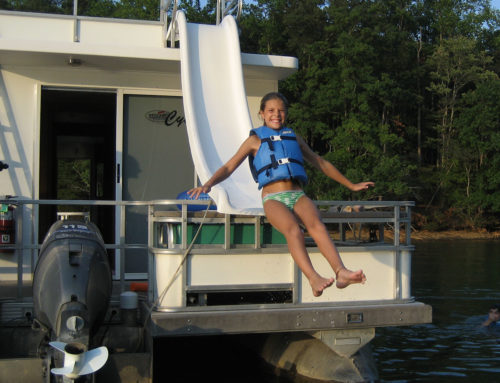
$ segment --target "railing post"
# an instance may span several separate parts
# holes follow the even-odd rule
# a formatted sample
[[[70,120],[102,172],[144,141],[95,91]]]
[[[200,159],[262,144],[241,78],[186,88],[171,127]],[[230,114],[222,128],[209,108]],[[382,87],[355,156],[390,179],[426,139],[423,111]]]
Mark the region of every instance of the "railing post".
[[[153,296],[153,285],[152,281],[156,281],[156,275],[154,272],[154,256],[152,250],[155,245],[154,241],[155,239],[154,214],[154,204],[148,204],[147,217],[148,215],[148,292],[147,290],[148,297],[148,301],[153,301],[154,297]]]
[[[170,47],[175,47],[176,23],[176,16],[178,5],[178,0],[169,0],[165,0],[165,5],[160,5],[160,20],[163,24],[163,31],[162,38],[164,47],[168,47],[168,42],[170,39]],[[171,6],[172,2],[173,1],[173,5],[171,19],[169,24],[168,20],[168,11]]]
[[[17,265],[17,298],[20,299],[23,297],[23,269],[24,249],[22,245],[23,241],[23,222],[22,218],[24,215],[24,209],[25,205],[23,204],[19,205],[19,203],[14,211],[15,219],[15,249],[14,251],[17,257],[18,264]],[[33,266],[31,270],[31,276],[34,272]]]
[[[395,204],[394,209],[394,238],[395,260],[395,299],[401,299],[401,265],[400,234],[400,206],[397,204]]]
[[[406,245],[411,245],[411,206],[407,205],[406,204],[405,209],[407,222],[406,223]]]
[[[231,0],[226,7],[227,0],[217,0],[216,21],[216,25],[220,24],[225,16],[232,13],[236,10],[235,18],[238,20],[241,14],[243,5],[243,0]]]
[[[254,248],[257,249],[261,247],[261,217],[259,216],[255,216],[255,220],[254,231],[255,229],[254,236]]]
[[[394,207],[394,245],[395,247],[399,247],[400,243],[400,206],[396,204]]]
[[[223,7],[224,9],[225,1],[223,0],[217,0],[216,19],[216,25],[219,25],[221,21],[221,20],[224,16],[223,17],[224,12]]]
[[[120,247],[119,251],[120,273],[120,291],[123,292],[125,291],[125,258],[126,254],[124,246],[125,242],[125,235],[126,231],[125,224],[126,205],[120,205],[122,221],[120,224]]]
[[[182,234],[181,243],[181,247],[183,250],[187,249],[187,231],[188,233],[187,226],[188,228],[187,222],[188,218],[187,217],[187,205],[183,203],[182,206],[182,215],[181,230]]]
[[[74,16],[73,23],[73,41],[75,42],[79,42],[79,29],[78,10],[78,0],[73,0],[73,18]]]
[[[294,261],[293,266],[293,293],[292,300],[294,304],[295,304],[299,303],[300,297],[301,291],[300,293],[301,288],[301,284],[300,281],[301,277],[301,273],[302,273],[297,264]]]
[[[226,250],[230,249],[231,245],[231,215],[229,214],[225,214],[224,222],[225,220],[224,229],[224,249]]]

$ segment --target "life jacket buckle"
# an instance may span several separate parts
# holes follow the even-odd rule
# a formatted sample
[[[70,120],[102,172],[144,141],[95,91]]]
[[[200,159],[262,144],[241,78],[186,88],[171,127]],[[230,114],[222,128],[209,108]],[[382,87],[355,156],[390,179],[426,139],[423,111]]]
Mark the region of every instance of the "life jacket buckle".
[[[281,136],[277,135],[272,135],[268,137],[271,139],[269,140],[274,141],[281,141]]]
[[[291,162],[290,161],[289,158],[280,158],[282,159],[278,159],[277,161],[279,165],[287,164]]]

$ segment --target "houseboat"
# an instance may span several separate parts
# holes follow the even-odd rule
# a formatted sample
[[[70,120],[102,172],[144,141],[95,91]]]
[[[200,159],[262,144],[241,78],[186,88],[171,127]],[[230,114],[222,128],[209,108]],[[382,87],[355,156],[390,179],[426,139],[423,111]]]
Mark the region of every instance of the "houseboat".
[[[271,227],[264,217],[257,187],[245,165],[211,192],[209,199],[192,201],[183,192],[204,181],[234,153],[251,128],[259,126],[258,113],[261,95],[278,90],[278,82],[298,69],[297,58],[241,53],[235,16],[226,13],[241,10],[241,2],[218,1],[217,25],[190,24],[175,0],[163,3],[160,21],[122,20],[69,15],[0,11],[0,335],[0,381],[97,381],[142,382],[165,381],[158,377],[162,340],[235,335],[258,338],[261,359],[292,378],[351,382],[376,380],[376,371],[370,363],[369,346],[377,327],[414,325],[432,322],[432,307],[415,300],[411,293],[411,201],[315,201],[347,267],[365,270],[367,283],[343,289],[330,288],[317,298],[291,257],[282,235]],[[329,275],[331,270],[311,238],[305,238],[311,258],[318,272]]]

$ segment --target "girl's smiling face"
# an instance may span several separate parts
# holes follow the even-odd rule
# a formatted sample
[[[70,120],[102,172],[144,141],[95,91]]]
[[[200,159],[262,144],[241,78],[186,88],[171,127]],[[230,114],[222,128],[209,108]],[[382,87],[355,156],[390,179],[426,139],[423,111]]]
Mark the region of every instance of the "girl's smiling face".
[[[264,121],[264,125],[270,128],[274,129],[278,129],[282,128],[285,122],[286,116],[286,107],[283,101],[278,98],[274,98],[276,99],[271,99],[266,102],[264,109],[259,111],[260,116]]]

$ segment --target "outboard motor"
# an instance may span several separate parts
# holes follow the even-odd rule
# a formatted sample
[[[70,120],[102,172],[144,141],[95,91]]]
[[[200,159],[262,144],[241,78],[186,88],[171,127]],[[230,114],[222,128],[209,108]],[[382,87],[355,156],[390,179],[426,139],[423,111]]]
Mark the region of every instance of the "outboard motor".
[[[49,330],[53,348],[63,351],[65,343],[81,349],[80,353],[87,352],[91,339],[104,319],[108,307],[112,289],[112,278],[107,255],[100,232],[94,224],[77,221],[58,221],[51,226],[42,245],[38,262],[35,269],[33,283],[34,314],[37,321]],[[78,376],[77,367],[81,369],[86,366],[74,364],[73,370],[67,363],[70,354],[65,354],[65,368],[53,369],[54,374],[70,371]]]

